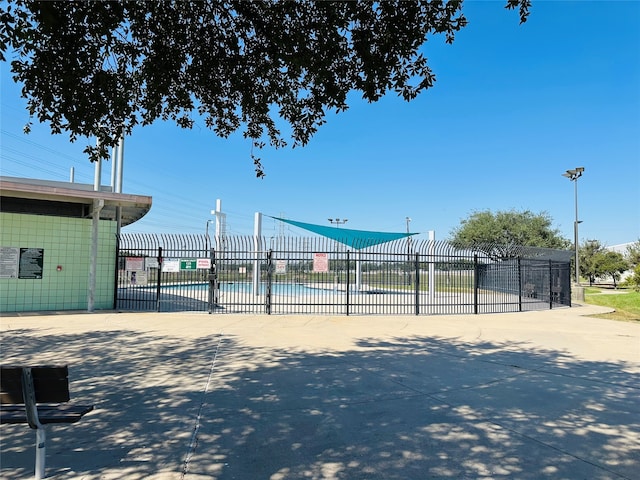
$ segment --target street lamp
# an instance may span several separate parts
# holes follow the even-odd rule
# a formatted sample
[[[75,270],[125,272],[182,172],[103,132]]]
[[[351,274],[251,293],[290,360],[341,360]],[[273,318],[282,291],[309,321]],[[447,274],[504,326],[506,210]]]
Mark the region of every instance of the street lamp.
[[[206,234],[207,238],[209,235],[208,230],[209,232],[209,225],[210,223],[216,221],[214,220],[210,219],[206,221]]]
[[[209,248],[209,238],[210,240],[209,233],[209,226],[210,222],[212,222],[216,220],[212,220],[210,219],[206,221],[205,239],[207,251]]]
[[[570,180],[570,181],[575,182],[575,210],[574,233],[575,262],[575,282],[578,286],[580,284],[579,273],[579,264],[578,241],[578,224],[582,222],[578,218],[578,192],[577,188],[578,184],[577,180],[581,177],[584,171],[584,167],[575,167],[577,168],[568,170],[562,175]]]
[[[332,219],[334,218],[329,218],[328,220],[332,225],[336,225],[336,228],[339,228],[339,225],[344,224],[349,220],[347,219],[342,219],[342,220],[339,218]]]

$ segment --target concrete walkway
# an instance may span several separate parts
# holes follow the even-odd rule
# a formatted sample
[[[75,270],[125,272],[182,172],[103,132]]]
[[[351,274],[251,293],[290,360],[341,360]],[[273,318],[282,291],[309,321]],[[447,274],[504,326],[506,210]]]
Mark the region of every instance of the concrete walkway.
[[[396,317],[276,316],[128,313],[61,314],[4,316],[1,320],[2,364],[69,364],[73,400],[97,405],[95,410],[75,425],[48,427],[47,477],[58,479],[272,479],[640,479],[640,325],[584,316],[607,310],[589,305],[548,311],[493,315]],[[24,425],[1,426],[1,479],[25,479],[33,473],[35,434]]]

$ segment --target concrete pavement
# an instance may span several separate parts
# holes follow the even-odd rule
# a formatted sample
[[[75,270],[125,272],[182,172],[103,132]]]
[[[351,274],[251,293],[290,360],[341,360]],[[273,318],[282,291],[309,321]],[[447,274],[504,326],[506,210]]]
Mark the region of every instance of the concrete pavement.
[[[94,403],[97,408],[76,425],[48,427],[47,477],[59,479],[404,479],[640,479],[640,325],[584,316],[606,310],[592,305],[546,311],[489,315],[413,316],[261,316],[190,313],[101,313],[6,315],[1,319],[2,364],[69,364],[72,398],[79,403]],[[33,472],[35,434],[24,425],[1,426],[0,476],[4,479],[27,479]]]

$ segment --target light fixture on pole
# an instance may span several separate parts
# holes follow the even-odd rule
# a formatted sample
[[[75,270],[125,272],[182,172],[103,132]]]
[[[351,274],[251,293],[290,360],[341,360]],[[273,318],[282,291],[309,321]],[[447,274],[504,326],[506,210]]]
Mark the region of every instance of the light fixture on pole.
[[[336,225],[336,228],[339,228],[339,225],[344,224],[349,220],[347,219],[342,219],[338,218],[332,219],[334,218],[329,218],[328,220],[332,225]]]
[[[211,222],[215,222],[215,219],[210,219],[206,221],[206,232],[205,232],[207,239],[209,236],[209,225]]]
[[[581,223],[578,216],[578,184],[577,180],[581,177],[584,171],[584,167],[576,167],[575,169],[571,169],[562,174],[566,178],[575,183],[574,187],[575,189],[575,210],[574,233],[575,264],[575,283],[579,285],[580,284],[579,269],[579,255],[578,248],[579,250],[578,241],[578,224]]]
[[[206,221],[205,239],[206,245],[206,249],[209,250],[210,239],[209,234],[209,225],[210,223],[216,221],[214,220],[210,219]]]

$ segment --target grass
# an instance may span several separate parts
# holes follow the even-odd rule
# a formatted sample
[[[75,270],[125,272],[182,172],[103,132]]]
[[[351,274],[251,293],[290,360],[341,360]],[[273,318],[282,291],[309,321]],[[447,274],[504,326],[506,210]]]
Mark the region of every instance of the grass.
[[[607,293],[602,289],[590,287],[585,289],[585,303],[608,307],[615,309],[613,313],[594,315],[595,317],[616,320],[636,322],[640,323],[640,292],[625,290],[621,290],[620,293]]]

